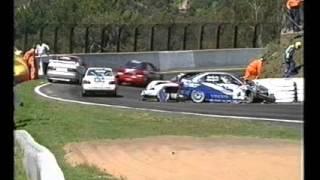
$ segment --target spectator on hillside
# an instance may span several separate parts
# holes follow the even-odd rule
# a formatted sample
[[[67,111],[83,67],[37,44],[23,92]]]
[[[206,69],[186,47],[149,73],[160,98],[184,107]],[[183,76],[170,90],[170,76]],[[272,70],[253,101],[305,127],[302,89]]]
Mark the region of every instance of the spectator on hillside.
[[[288,11],[289,21],[289,28],[288,26],[289,31],[290,31],[294,30],[292,31],[296,32],[300,31],[301,21],[301,17],[300,10],[304,1],[305,0],[287,0],[286,7]]]
[[[296,51],[296,50],[300,49],[302,45],[301,42],[298,41],[293,44],[289,45],[285,51],[284,56],[284,60],[285,68],[283,77],[287,78],[298,74],[300,69],[304,66],[302,65],[296,66],[296,64],[294,59],[294,55]]]

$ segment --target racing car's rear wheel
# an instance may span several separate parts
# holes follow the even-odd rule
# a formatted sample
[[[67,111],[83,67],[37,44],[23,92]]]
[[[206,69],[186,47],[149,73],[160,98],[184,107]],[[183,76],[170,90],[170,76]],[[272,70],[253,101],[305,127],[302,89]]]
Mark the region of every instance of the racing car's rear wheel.
[[[205,99],[205,93],[203,91],[199,90],[193,90],[191,93],[191,100],[196,103],[200,103],[204,101]]]

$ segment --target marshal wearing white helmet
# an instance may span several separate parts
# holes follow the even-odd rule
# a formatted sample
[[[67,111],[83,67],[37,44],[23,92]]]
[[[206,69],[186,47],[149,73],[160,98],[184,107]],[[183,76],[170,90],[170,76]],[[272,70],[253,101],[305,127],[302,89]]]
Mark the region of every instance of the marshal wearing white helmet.
[[[300,41],[298,41],[293,44],[289,45],[287,49],[285,51],[284,55],[284,59],[285,69],[284,74],[283,76],[287,78],[298,74],[299,72],[299,71],[303,65],[296,66],[295,60],[294,59],[294,55],[296,51],[297,50],[301,48],[302,44]]]

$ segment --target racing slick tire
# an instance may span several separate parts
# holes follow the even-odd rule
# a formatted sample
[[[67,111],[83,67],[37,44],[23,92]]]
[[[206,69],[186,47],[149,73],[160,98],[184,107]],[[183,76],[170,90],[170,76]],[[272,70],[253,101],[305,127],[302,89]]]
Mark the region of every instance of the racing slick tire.
[[[258,94],[257,97],[263,100],[264,103],[275,103],[276,102],[276,98],[275,98],[274,94],[269,95],[267,96],[268,95]]]
[[[157,101],[160,102],[167,102],[169,100],[170,96],[171,95],[164,90],[166,89],[161,89],[158,94],[157,97]]]
[[[81,87],[80,96],[83,97],[87,96],[87,93],[84,89],[83,91],[83,87],[82,89]]]
[[[250,92],[245,93],[247,94],[247,96],[245,100],[245,103],[253,103],[254,101],[254,93]]]
[[[196,103],[202,103],[205,99],[205,93],[203,91],[199,90],[194,90],[192,91],[190,96],[192,101]]]

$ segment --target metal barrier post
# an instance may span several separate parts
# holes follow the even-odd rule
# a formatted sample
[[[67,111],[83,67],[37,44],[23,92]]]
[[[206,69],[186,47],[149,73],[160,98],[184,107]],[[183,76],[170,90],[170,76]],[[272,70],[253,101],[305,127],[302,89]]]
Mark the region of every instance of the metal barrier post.
[[[185,50],[186,50],[186,46],[187,36],[187,30],[190,25],[191,24],[187,24],[184,28],[183,37],[183,45],[182,49]]]
[[[54,53],[58,53],[57,45],[58,39],[58,33],[59,27],[57,26],[54,31]]]
[[[27,51],[28,49],[27,45],[28,43],[28,34],[27,29],[25,26],[24,37],[24,51]]]
[[[138,28],[140,26],[137,26],[136,28],[135,26],[134,33],[134,37],[133,50],[135,53],[137,50],[137,42],[138,32]]]
[[[102,26],[101,32],[101,36],[100,47],[100,51],[102,54],[104,45],[105,33],[105,29],[107,28],[103,27]]]
[[[216,32],[216,49],[219,49],[220,45],[220,38],[221,24],[219,24]]]
[[[154,41],[154,29],[156,25],[154,25],[151,27],[150,40],[150,51],[153,51],[154,49],[154,45],[153,47]]]
[[[258,33],[257,35],[258,31],[259,24],[255,24],[254,28],[253,41],[253,48],[256,48],[257,46],[257,39]]]
[[[120,46],[121,36],[122,26],[119,26],[118,28],[118,32],[117,45],[116,52],[120,52]]]
[[[170,50],[170,46],[171,34],[171,30],[173,25],[172,24],[168,26],[168,30],[167,43],[167,50]]]
[[[202,26],[201,24],[200,31],[199,46],[200,51],[202,48],[203,50],[203,41],[204,29],[206,25],[207,24],[203,24]]]
[[[73,26],[70,28],[69,39],[69,53],[73,53],[73,40],[74,30],[75,26]]]
[[[233,48],[237,48],[237,44],[238,34],[238,25],[235,25],[234,28],[234,33],[233,44]]]
[[[88,47],[89,41],[88,43],[89,39],[89,27],[86,27],[85,34],[85,53],[88,53]]]

